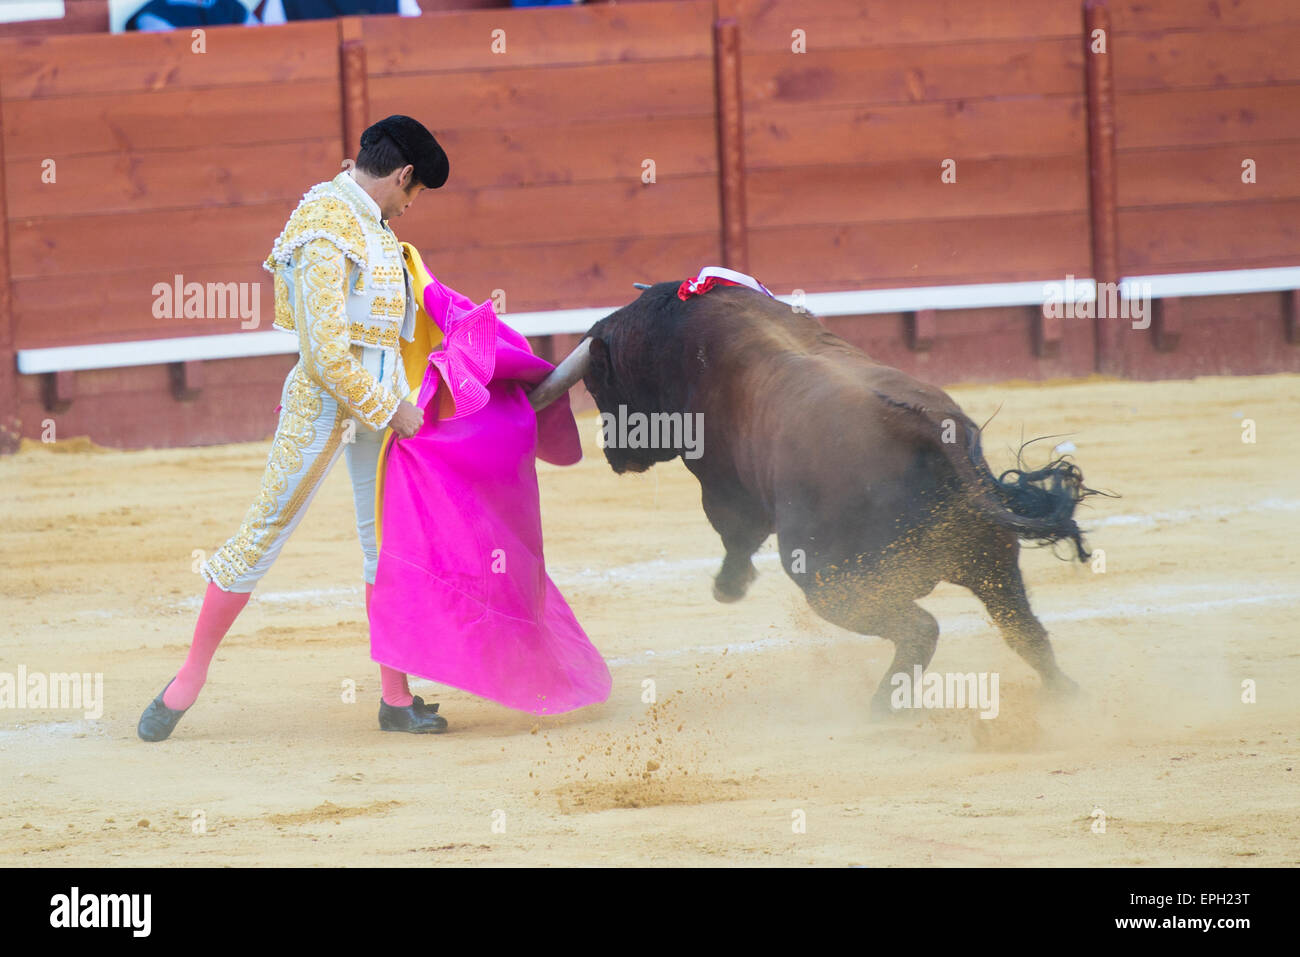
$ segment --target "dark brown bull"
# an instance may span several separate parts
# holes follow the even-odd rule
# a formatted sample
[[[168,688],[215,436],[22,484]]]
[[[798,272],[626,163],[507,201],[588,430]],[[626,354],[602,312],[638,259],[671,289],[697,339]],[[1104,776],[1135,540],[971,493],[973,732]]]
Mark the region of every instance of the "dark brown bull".
[[[995,479],[980,449],[980,430],[945,392],[877,362],[821,326],[815,319],[749,288],[726,285],[682,302],[672,281],[649,286],[637,300],[596,323],[575,353],[533,395],[541,406],[582,377],[602,413],[703,413],[703,454],[683,460],[702,485],[704,512],[726,546],[714,596],[725,603],[741,599],[756,574],[751,556],[774,530],[783,566],[817,614],[842,628],[894,641],[896,654],[871,703],[874,714],[890,712],[891,676],[929,665],[936,648],[940,625],[916,602],[943,580],[967,587],[982,601],[1010,646],[1040,674],[1047,688],[1060,692],[1077,687],[1057,666],[1046,631],[1030,608],[1018,565],[1019,539],[1072,542],[1081,561],[1089,557],[1072,512],[1088,493],[1079,468],[1061,458],[1034,472],[1012,470]],[[629,448],[608,444],[603,452],[615,472],[639,471],[682,454],[683,448]]]

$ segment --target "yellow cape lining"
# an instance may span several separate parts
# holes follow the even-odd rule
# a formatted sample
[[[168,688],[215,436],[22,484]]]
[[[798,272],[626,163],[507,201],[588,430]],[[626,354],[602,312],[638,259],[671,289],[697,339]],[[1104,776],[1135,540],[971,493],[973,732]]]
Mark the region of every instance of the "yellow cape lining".
[[[430,353],[442,343],[443,333],[426,311],[424,305],[424,290],[433,281],[417,250],[410,243],[402,242],[401,247],[406,267],[412,275],[416,307],[415,332],[411,342],[399,338],[400,356],[408,384],[414,383],[405,400],[414,403],[426,370]],[[387,428],[377,464],[375,497],[376,545],[380,546],[382,535],[382,508],[384,483],[388,453],[395,435],[392,429]]]

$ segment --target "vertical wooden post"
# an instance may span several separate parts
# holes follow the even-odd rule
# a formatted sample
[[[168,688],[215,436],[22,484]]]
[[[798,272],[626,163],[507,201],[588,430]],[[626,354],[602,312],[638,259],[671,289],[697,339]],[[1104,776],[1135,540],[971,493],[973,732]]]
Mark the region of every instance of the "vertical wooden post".
[[[908,350],[916,352],[928,352],[932,349],[934,342],[938,335],[938,328],[937,311],[933,309],[924,309],[913,313],[905,314],[904,336]]]
[[[363,36],[363,20],[357,16],[339,18],[340,54],[340,76],[342,119],[343,158],[353,158],[353,152],[359,149],[360,136],[369,125],[369,107],[366,51]]]
[[[1152,308],[1154,314],[1151,328],[1152,342],[1154,349],[1159,352],[1172,352],[1177,350],[1181,335],[1183,308],[1181,299],[1177,297],[1166,297],[1153,301]]]
[[[715,70],[723,266],[748,273],[747,227],[746,222],[743,146],[743,105],[740,72],[741,65],[739,22],[733,17],[724,15],[731,5],[723,1],[719,3],[719,16],[714,25],[714,64]]]
[[[4,153],[3,112],[0,108],[0,454],[15,452],[21,439],[21,423],[18,416],[18,398],[16,356],[11,291]]]
[[[1118,283],[1117,179],[1115,156],[1115,125],[1112,60],[1113,48],[1110,13],[1106,0],[1086,0],[1084,7],[1084,58],[1086,77],[1089,162],[1089,197],[1091,221],[1093,277],[1097,283]],[[1105,374],[1123,375],[1124,357],[1121,337],[1123,329],[1117,317],[1105,317],[1099,308],[1104,296],[1098,295],[1099,307],[1095,325],[1096,369]],[[1101,30],[1106,52],[1093,53],[1094,33]]]
[[[1034,306],[1030,310],[1031,333],[1034,355],[1039,358],[1050,359],[1059,359],[1063,332],[1063,319],[1056,317],[1050,317],[1044,314],[1046,306]]]

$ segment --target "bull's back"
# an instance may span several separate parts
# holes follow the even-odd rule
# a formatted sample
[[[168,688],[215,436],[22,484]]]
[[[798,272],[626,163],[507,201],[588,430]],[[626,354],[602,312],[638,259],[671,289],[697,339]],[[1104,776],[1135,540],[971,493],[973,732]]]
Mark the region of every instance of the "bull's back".
[[[880,556],[917,529],[929,526],[956,486],[957,477],[940,445],[945,420],[952,419],[959,435],[967,418],[945,392],[876,361],[805,316],[773,315],[770,322],[756,324],[734,336],[735,362],[727,381],[729,410],[720,418],[735,440],[720,435],[729,463],[735,463],[740,479],[768,508],[785,557],[801,548],[810,572],[850,561],[863,554]]]

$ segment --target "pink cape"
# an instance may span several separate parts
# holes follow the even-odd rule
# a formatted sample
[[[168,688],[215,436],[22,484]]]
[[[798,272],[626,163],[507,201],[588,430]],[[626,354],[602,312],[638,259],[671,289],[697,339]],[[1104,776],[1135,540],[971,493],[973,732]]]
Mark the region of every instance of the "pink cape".
[[[381,546],[370,614],[371,656],[378,663],[439,683],[457,687],[515,709],[540,714],[560,713],[608,699],[611,674],[545,569],[535,457],[563,466],[581,460],[579,437],[567,395],[537,414],[531,409],[524,387],[541,381],[554,366],[533,354],[525,338],[496,319],[490,301],[478,306],[434,279],[424,290],[424,306],[446,334],[443,349],[432,353],[417,402],[425,411],[424,427],[413,438],[392,440],[383,472]],[[455,403],[454,415],[438,418],[439,399],[448,392]]]

